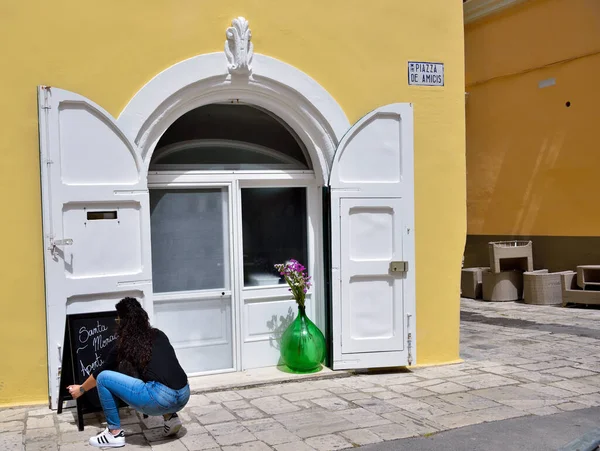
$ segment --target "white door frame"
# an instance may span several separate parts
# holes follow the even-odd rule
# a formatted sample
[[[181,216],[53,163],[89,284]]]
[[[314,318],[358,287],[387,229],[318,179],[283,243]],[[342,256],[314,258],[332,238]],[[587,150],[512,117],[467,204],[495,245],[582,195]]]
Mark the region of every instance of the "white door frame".
[[[244,75],[228,73],[228,56],[223,52],[197,56],[174,65],[154,77],[131,99],[114,124],[136,153],[141,180],[147,177],[151,157],[158,141],[166,129],[178,118],[187,112],[201,106],[214,103],[245,103],[265,109],[281,119],[295,132],[305,145],[311,157],[317,188],[327,185],[332,161],[339,142],[346,131],[350,128],[350,124],[342,109],[326,90],[305,73],[279,60],[255,53],[251,71]],[[56,374],[58,358],[49,340],[48,372],[50,393],[56,393]],[[64,324],[65,314],[64,305],[61,311],[51,304],[47,295],[47,321]],[[43,200],[43,216],[47,219],[51,206],[44,189]],[[150,219],[149,214],[141,218],[142,231],[150,232]],[[280,174],[266,174],[265,178],[279,178]],[[57,399],[52,395],[52,408],[56,407]],[[110,120],[110,115],[102,110],[102,115]],[[151,265],[146,265],[145,272],[151,271]],[[42,173],[42,184],[47,183]],[[44,220],[44,233],[48,232]]]
[[[256,287],[244,289],[243,283],[241,211],[240,195],[243,188],[263,188],[294,187],[307,188],[307,230],[308,262],[304,262],[309,272],[313,276],[314,288],[308,292],[308,298],[312,300],[308,314],[326,335],[329,326],[326,322],[325,287],[324,282],[325,278],[324,269],[320,258],[323,254],[322,223],[322,199],[316,183],[314,171],[304,170],[291,171],[274,170],[270,171],[152,171],[148,177],[148,189],[188,189],[226,186],[230,189],[231,253],[233,259],[232,310],[232,326],[234,345],[234,368],[195,374],[193,376],[240,371],[248,367],[244,360],[243,350],[245,343],[246,333],[243,318],[245,306],[245,297],[249,294],[255,299],[290,297],[286,286],[278,289]],[[259,337],[250,341],[264,341],[264,337]]]

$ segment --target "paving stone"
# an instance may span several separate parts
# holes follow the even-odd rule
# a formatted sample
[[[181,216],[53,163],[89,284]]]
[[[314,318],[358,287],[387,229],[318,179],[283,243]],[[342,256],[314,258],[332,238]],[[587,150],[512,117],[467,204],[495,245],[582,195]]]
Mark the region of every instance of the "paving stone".
[[[430,390],[426,389],[415,389],[417,390],[408,391],[403,394],[405,395],[414,398],[419,398],[431,396],[436,394],[436,393]],[[466,387],[465,390],[469,390]]]
[[[452,382],[447,382],[431,386],[426,389],[437,394],[449,394],[463,392],[470,390],[466,387]],[[410,396],[410,394],[407,395]]]
[[[229,412],[219,405],[212,405],[208,406],[200,407],[195,407],[191,408],[191,411],[201,425],[205,425],[210,424],[219,423],[227,421],[235,420],[235,417]]]
[[[465,408],[456,404],[450,403],[438,397],[426,397],[419,400],[422,403],[426,404],[444,411],[447,413],[455,413],[462,412],[468,409]],[[399,407],[403,408],[400,404]],[[409,408],[408,410],[413,410]]]
[[[493,407],[497,407],[499,404],[493,401],[484,397],[478,396],[472,393],[456,393],[458,394],[443,395],[439,396],[439,399],[450,404],[453,404],[469,410],[476,410],[488,408]]]
[[[564,411],[571,411],[588,408],[588,406],[584,404],[582,404],[575,402],[566,402],[568,403],[557,404],[556,407],[561,410]]]
[[[431,421],[444,427],[450,429],[491,421],[496,421],[528,415],[526,413],[508,406],[501,406],[491,408],[454,414],[432,417]]]
[[[137,414],[141,421],[147,429],[159,428],[163,428],[164,424],[164,420],[162,416],[150,416],[147,418],[143,418],[142,414],[138,412]]]
[[[224,391],[226,392],[221,392],[207,393],[205,396],[211,401],[216,403],[220,403],[230,401],[238,401],[244,399],[238,393],[231,391]]]
[[[276,421],[272,418],[265,418],[263,419],[244,421],[241,424],[247,429],[251,432],[254,433],[268,430],[282,427],[282,424]]]
[[[285,444],[277,445],[275,445],[275,449],[278,451],[314,451],[314,448],[311,447],[304,442],[300,441],[296,442],[293,442]]]
[[[550,374],[564,378],[576,378],[588,376],[592,376],[596,374],[595,372],[577,368],[571,367],[564,367],[560,368],[545,370],[544,373]]]
[[[313,401],[305,400],[300,400],[302,401],[297,401],[293,403],[293,404],[301,409],[305,409],[314,408],[315,406],[316,405],[311,402]]]
[[[23,431],[25,427],[25,423],[22,421],[9,421],[1,423],[1,428],[2,432],[19,432]]]
[[[499,365],[497,366],[493,366],[485,368],[482,368],[482,371],[498,375],[505,375],[517,373],[525,371],[523,368],[507,365]]]
[[[354,445],[362,446],[370,444],[382,442],[382,439],[374,433],[368,429],[353,429],[355,430],[345,431],[339,433]]]
[[[244,432],[248,430],[241,424],[236,422],[226,422],[224,423],[215,424],[206,426],[206,430],[212,435],[215,436],[231,434],[235,433]]]
[[[374,433],[382,439],[386,441],[389,440],[394,440],[411,437],[415,435],[412,431],[401,428],[398,424],[394,423],[389,423],[391,424],[377,426],[369,428],[370,431]]]
[[[208,434],[195,434],[193,435],[188,435],[184,436],[180,439],[181,441],[189,451],[200,451],[212,449],[219,447],[218,443]]]
[[[89,438],[99,433],[104,429],[91,427],[92,428],[87,428],[83,431],[78,431],[76,427],[74,432],[62,433],[60,435],[59,442],[62,447],[62,444],[76,443],[87,443]]]
[[[255,441],[256,437],[251,433],[247,431],[239,432],[230,434],[218,435],[214,437],[217,442],[222,446],[231,445],[235,445],[247,442]]]
[[[346,394],[355,392],[356,391],[347,387],[334,387],[328,389],[329,392],[335,394]]]
[[[182,436],[187,435],[195,435],[199,434],[208,433],[207,432],[206,428],[195,422],[190,422],[188,423],[184,423],[182,427],[182,431],[178,435]]]
[[[43,417],[33,417],[29,416],[27,420],[26,426],[28,430],[32,429],[54,427],[55,423],[54,422],[54,417],[51,415]]]
[[[290,432],[283,427],[279,427],[259,432],[255,432],[254,435],[260,440],[266,443],[271,446],[301,440],[298,436]]]
[[[555,363],[546,361],[546,362],[535,363],[533,364],[519,365],[519,367],[524,369],[527,370],[534,371],[538,371],[557,368],[557,366],[567,366],[569,362],[567,362],[567,365],[558,365]]]
[[[537,382],[545,384],[562,380],[564,378],[553,375],[534,371],[524,371],[518,373],[512,374],[511,377],[520,381],[529,382]]]
[[[197,394],[195,395],[191,395],[186,407],[191,408],[189,407],[207,406],[213,403],[212,402],[206,395],[201,394]]]
[[[324,435],[310,438],[306,440],[306,443],[318,451],[332,451],[341,449],[352,448],[353,446],[352,444],[342,437],[336,435],[328,434],[329,435]]]
[[[143,434],[147,441],[151,443],[164,441],[165,440],[164,431],[162,427],[158,428],[156,428],[144,430]]]
[[[582,395],[577,397],[571,398],[571,401],[580,403],[585,405],[589,407],[593,407],[600,406],[600,394],[598,393],[592,393],[594,394]]]
[[[557,388],[567,390],[579,394],[585,394],[596,393],[600,391],[600,387],[595,386],[586,384],[572,380],[567,380],[551,383],[550,385]]]
[[[381,400],[386,400],[399,397],[400,395],[399,393],[391,391],[386,390],[378,392],[372,393],[371,393],[374,398],[383,399]]]
[[[330,396],[322,398],[314,399],[313,398],[312,402],[328,410],[336,411],[343,410],[347,409],[351,407],[350,403],[338,397],[334,396]]]
[[[299,412],[288,413],[275,416],[276,420],[283,424],[285,428],[302,438],[328,434],[356,428],[355,424],[343,417],[343,415],[346,411],[335,412],[318,409],[312,409]]]
[[[234,410],[247,409],[252,407],[248,402],[244,400],[239,400],[241,401],[233,401],[225,402],[224,401],[223,406],[230,410]]]
[[[548,385],[537,383],[530,383],[521,385],[521,387],[539,392],[545,394],[549,398],[558,399],[563,398],[567,398],[572,397],[574,392],[572,391],[565,390],[561,388],[555,387]]]
[[[387,387],[392,391],[401,394],[406,394],[404,393],[412,392],[417,390],[421,390],[421,388],[415,387],[411,385],[407,385],[402,384],[398,385],[394,385]]]
[[[338,380],[340,384],[346,387],[353,388],[357,390],[360,390],[368,388],[372,388],[376,386],[375,382],[368,381],[368,377],[352,377]]]
[[[270,396],[272,397],[267,397],[255,399],[251,402],[251,404],[269,415],[273,415],[297,411],[301,409],[279,396]]]
[[[0,410],[0,423],[12,421],[24,421],[27,412],[27,408],[11,408],[5,409]]]
[[[461,376],[453,379],[454,382],[467,387],[474,389],[482,389],[513,384],[517,384],[519,381],[501,376],[490,374],[482,374],[480,375],[473,375]]]
[[[325,397],[329,395],[328,391],[322,390],[310,390],[310,391],[294,393],[283,395],[283,399],[284,398],[291,402]]]
[[[41,441],[47,441],[56,440],[58,434],[55,427],[49,427],[46,428],[27,429],[25,433],[25,443]]]
[[[358,400],[354,401],[354,403],[376,414],[380,414],[384,413],[393,412],[400,409],[395,405],[379,399],[375,398],[368,398],[370,399]]]
[[[528,413],[539,416],[553,415],[562,412],[555,406],[547,406],[543,407],[530,409],[529,408]]]
[[[3,433],[0,433],[0,450],[24,450],[25,448],[23,441],[23,436],[22,432],[6,432],[2,429]]]
[[[349,401],[353,401],[372,398],[372,395],[367,393],[361,392],[349,392],[351,393],[347,393],[339,394],[339,396]]]
[[[235,413],[240,419],[245,420],[257,419],[265,417],[265,414],[259,410],[254,408],[248,408],[250,409],[246,409],[236,410]]]
[[[25,448],[26,450],[27,451],[58,451],[58,446],[56,442],[49,441],[47,442],[34,442],[27,444]]]
[[[129,436],[142,433],[142,429],[140,424],[127,424],[121,426],[124,431],[126,436]]]
[[[264,443],[259,441],[255,441],[253,442],[243,443],[243,444],[232,446],[226,446],[221,449],[224,451],[271,451],[270,447]]]
[[[362,427],[370,427],[388,424],[392,422],[386,419],[363,408],[356,408],[338,412],[339,416],[340,416],[354,424],[355,426]]]
[[[29,417],[36,416],[41,416],[56,415],[56,412],[52,410],[47,407],[41,407],[43,408],[31,409],[33,410],[28,410],[28,415]]]
[[[160,442],[155,442],[151,444],[151,451],[188,451],[184,444],[179,440],[167,440]]]
[[[395,413],[382,414],[383,417],[390,420],[400,426],[401,429],[411,433],[411,435],[421,435],[437,431],[441,428],[435,426],[430,422],[423,419],[416,419],[408,416],[400,412],[393,412]]]

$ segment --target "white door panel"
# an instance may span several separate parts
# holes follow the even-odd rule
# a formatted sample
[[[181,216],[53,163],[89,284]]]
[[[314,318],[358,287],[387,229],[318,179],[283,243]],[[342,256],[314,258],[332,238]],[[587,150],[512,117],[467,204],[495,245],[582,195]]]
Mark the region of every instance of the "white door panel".
[[[146,179],[141,173],[142,164],[135,147],[128,141],[107,112],[86,98],[62,89],[39,87],[40,152],[42,175],[42,194],[49,370],[49,389],[52,407],[57,408],[60,361],[64,335],[65,317],[66,313],[81,313],[113,309],[116,302],[124,296],[136,296],[152,316],[152,275],[150,254],[149,207]]]
[[[386,199],[354,198],[341,200],[341,216],[347,219],[341,223],[341,296],[344,301],[341,308],[342,318],[342,349],[344,353],[400,351],[404,348],[403,321],[403,279],[399,273],[391,273],[389,264],[395,260],[402,260],[402,225],[401,221],[402,199]]]
[[[334,369],[351,369],[410,365],[415,360],[415,353],[410,344],[410,336],[414,337],[414,330],[408,329],[414,322],[415,304],[413,148],[413,123],[412,104],[392,104],[380,108],[368,114],[350,129],[339,144],[332,167],[330,182],[331,196],[333,359]],[[408,262],[408,272],[391,271],[391,262]]]

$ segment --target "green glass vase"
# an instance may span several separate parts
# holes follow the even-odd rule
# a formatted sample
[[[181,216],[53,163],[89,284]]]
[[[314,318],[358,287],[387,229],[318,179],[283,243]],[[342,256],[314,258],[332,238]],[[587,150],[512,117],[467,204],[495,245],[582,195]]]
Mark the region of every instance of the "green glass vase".
[[[315,372],[321,370],[321,365],[325,357],[326,347],[325,337],[318,327],[306,316],[305,307],[299,306],[297,316],[282,335],[280,350],[282,362],[293,372],[302,373]]]

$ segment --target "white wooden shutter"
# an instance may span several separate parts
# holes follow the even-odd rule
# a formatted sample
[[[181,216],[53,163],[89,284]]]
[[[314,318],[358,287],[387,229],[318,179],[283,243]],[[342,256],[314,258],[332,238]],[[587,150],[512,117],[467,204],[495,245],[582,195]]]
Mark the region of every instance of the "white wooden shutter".
[[[123,296],[137,297],[152,317],[152,278],[149,225],[149,199],[143,163],[137,150],[119,129],[111,116],[97,105],[82,96],[57,88],[39,87],[39,107],[44,246],[49,370],[49,389],[52,407],[56,408],[66,314],[111,310]]]
[[[346,134],[340,143],[335,155],[330,178],[331,197],[333,340],[334,344],[333,369],[352,369],[403,366],[415,363],[415,279],[414,232],[413,128],[413,112],[411,104],[392,104],[377,109],[358,121]]]

